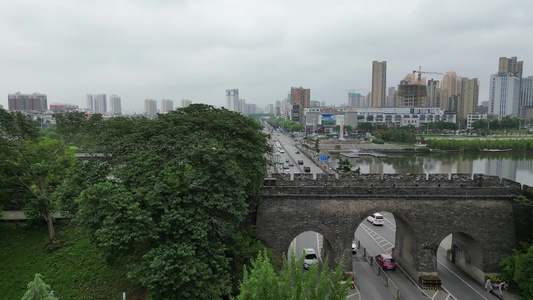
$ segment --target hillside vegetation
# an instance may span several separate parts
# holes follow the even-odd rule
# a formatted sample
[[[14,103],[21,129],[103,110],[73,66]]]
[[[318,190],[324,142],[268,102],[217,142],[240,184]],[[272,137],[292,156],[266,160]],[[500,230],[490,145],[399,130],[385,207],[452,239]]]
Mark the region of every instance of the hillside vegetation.
[[[127,279],[126,272],[117,268],[109,268],[102,262],[95,246],[91,245],[83,233],[76,230],[75,224],[65,221],[57,223],[57,238],[55,243],[47,247],[49,243],[46,227],[40,224],[36,226],[30,226],[23,223],[14,223],[0,222],[0,272],[2,276],[0,283],[0,299],[21,299],[29,282],[33,280],[35,272],[42,274],[45,282],[51,286],[55,296],[61,299],[121,299],[123,291],[127,293],[127,299],[148,299],[147,293]]]

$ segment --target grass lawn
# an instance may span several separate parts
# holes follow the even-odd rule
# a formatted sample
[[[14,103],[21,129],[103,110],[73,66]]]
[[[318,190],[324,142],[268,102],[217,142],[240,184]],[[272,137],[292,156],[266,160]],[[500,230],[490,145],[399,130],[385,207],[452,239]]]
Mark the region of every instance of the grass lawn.
[[[29,227],[22,223],[0,222],[0,279],[0,299],[21,299],[25,292],[28,284],[33,278],[35,273],[40,273],[45,281],[54,291],[54,295],[60,299],[122,299],[122,293],[127,292],[127,299],[148,299],[147,292],[126,278],[126,271],[108,268],[101,260],[96,249],[83,234],[77,231],[74,224],[68,221],[56,222],[56,229],[57,239],[61,244],[54,250],[44,250],[48,244],[48,234],[45,224]]]

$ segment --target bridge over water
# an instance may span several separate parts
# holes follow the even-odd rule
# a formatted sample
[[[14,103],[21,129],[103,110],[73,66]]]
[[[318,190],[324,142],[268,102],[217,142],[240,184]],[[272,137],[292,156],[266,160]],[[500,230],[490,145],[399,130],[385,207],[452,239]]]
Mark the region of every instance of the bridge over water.
[[[472,276],[481,282],[486,274],[499,272],[498,263],[516,248],[516,227],[521,214],[514,199],[529,190],[528,186],[509,180],[482,174],[412,174],[408,175],[390,174],[292,174],[279,174],[265,180],[262,199],[258,202],[256,229],[258,234],[275,255],[281,258],[283,253],[287,253],[291,241],[303,231],[316,231],[324,236],[324,251],[329,254],[332,266],[338,265],[344,255],[344,268],[349,271],[351,264],[351,245],[355,229],[373,212],[386,211],[392,213],[396,221],[396,238],[393,256],[414,279],[423,274],[437,274],[437,248],[445,237],[452,233],[452,249],[455,263]]]

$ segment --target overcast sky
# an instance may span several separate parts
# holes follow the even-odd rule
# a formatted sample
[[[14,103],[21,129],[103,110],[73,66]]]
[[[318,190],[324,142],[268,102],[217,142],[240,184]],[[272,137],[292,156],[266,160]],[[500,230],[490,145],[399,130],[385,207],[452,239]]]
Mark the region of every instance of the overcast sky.
[[[221,106],[225,105],[225,89],[238,88],[241,97],[262,107],[286,97],[292,85],[311,89],[311,99],[337,105],[347,102],[347,89],[355,89],[365,96],[371,89],[372,60],[387,61],[387,86],[396,86],[405,75],[422,65],[422,70],[436,72],[456,71],[459,76],[480,79],[480,101],[488,99],[488,82],[490,74],[497,73],[499,56],[516,56],[524,62],[524,75],[533,75],[533,1],[527,0],[470,0],[433,1],[429,0],[328,0],[223,0],[138,0],[134,1],[16,0],[1,0],[0,6],[0,102],[7,110],[7,94],[16,92],[48,94],[48,104],[56,102],[75,104],[85,109],[85,95],[90,92],[121,95],[123,111],[142,113],[144,99],[165,99],[173,99],[176,108],[181,99]]]

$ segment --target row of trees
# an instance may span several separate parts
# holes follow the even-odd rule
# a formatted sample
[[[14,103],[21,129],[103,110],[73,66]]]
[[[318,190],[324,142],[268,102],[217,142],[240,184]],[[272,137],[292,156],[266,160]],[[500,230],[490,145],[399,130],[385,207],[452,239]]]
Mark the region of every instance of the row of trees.
[[[479,131],[494,130],[492,131],[501,130],[519,130],[523,122],[523,121],[515,117],[505,116],[500,120],[496,119],[490,120],[483,119],[472,122],[472,129]]]
[[[533,151],[533,140],[529,139],[514,140],[502,139],[479,139],[469,140],[447,139],[429,139],[427,141],[428,147],[435,149],[446,150],[475,151],[481,151],[486,148],[489,149],[509,149],[519,151]]]
[[[280,117],[276,118],[272,116],[269,120],[269,122],[273,127],[280,128],[293,132],[299,132],[304,130],[305,129],[303,125],[292,120],[284,120],[284,119]]]

